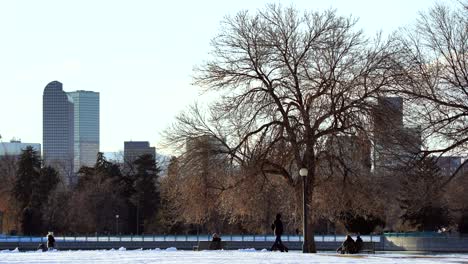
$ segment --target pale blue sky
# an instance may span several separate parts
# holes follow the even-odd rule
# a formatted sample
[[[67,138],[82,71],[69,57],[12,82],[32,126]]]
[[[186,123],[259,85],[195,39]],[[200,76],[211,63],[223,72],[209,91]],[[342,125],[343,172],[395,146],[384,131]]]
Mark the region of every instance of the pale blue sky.
[[[204,101],[199,96],[199,88],[190,85],[193,65],[199,64],[207,57],[210,39],[216,34],[220,22],[225,15],[233,15],[242,9],[255,10],[272,1],[254,0],[218,1],[188,0],[184,1],[100,0],[53,1],[47,0],[0,0],[0,134],[5,142],[13,137],[21,138],[23,142],[42,143],[42,92],[47,83],[56,79],[64,84],[64,91],[89,90],[100,92],[101,104],[101,151],[109,152],[121,150],[125,140],[147,140],[158,148],[160,140],[160,133],[173,121],[174,116],[195,100]],[[298,9],[317,9],[336,8],[340,14],[360,17],[359,25],[369,36],[381,29],[385,35],[415,21],[418,11],[425,10],[434,4],[435,0],[331,0],[327,1],[309,0],[299,1],[284,0],[272,2],[288,5],[292,2]],[[440,1],[453,4],[453,0]]]

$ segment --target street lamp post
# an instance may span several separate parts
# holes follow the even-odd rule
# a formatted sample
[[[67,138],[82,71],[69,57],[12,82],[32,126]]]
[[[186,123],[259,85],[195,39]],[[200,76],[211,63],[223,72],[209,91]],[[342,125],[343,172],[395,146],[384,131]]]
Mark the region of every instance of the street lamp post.
[[[306,204],[307,200],[306,194],[307,186],[306,182],[308,173],[308,169],[306,168],[302,168],[298,171],[303,180],[303,249],[302,247],[303,253],[309,253],[307,245],[308,245],[307,225],[307,208]]]
[[[119,227],[118,223],[119,217],[118,213],[116,216],[115,214],[116,222],[116,232],[117,236],[119,233],[118,227]]]

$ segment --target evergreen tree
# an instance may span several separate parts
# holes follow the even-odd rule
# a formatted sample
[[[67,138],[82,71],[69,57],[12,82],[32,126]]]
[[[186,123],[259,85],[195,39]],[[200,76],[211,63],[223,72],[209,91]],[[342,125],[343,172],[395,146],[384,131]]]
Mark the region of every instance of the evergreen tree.
[[[139,227],[144,227],[145,221],[150,221],[155,214],[156,214],[159,207],[160,197],[159,191],[157,187],[158,179],[160,170],[153,156],[148,154],[141,156],[134,161],[134,164],[136,168],[136,172],[133,183],[134,191],[131,197],[131,200],[137,211],[137,233],[144,232],[144,229]]]
[[[341,213],[340,218],[341,222],[343,223],[345,227],[349,232],[363,235],[367,235],[374,231],[377,226],[385,227],[385,222],[380,218],[373,215],[357,215],[351,211]]]
[[[450,213],[442,192],[442,177],[440,174],[440,170],[433,158],[426,158],[415,163],[413,168],[409,173],[406,179],[403,180],[402,187],[398,200],[403,213],[400,217],[404,223],[407,222],[419,231],[436,231],[451,224]]]
[[[19,211],[22,212],[21,219],[21,225],[24,234],[32,235],[39,234],[44,231],[42,226],[43,221],[42,217],[43,205],[47,203],[49,195],[56,187],[59,181],[58,172],[53,168],[48,166],[41,169],[41,160],[38,153],[30,145],[27,148],[23,150],[19,160],[17,175],[13,191],[14,196],[18,202],[19,206]]]
[[[56,187],[60,180],[58,172],[52,167],[48,166],[41,168],[39,176],[34,183],[34,189],[32,195],[32,206],[36,208],[42,208],[43,205],[46,204],[51,193]]]
[[[20,210],[21,212],[29,205],[30,205],[33,192],[34,184],[40,178],[41,162],[38,152],[29,146],[22,151],[19,161],[18,165],[18,169],[16,175],[16,179],[13,191],[14,196],[19,204]]]
[[[119,214],[122,227],[128,219],[127,214],[128,207],[126,206],[124,197],[122,197],[121,185],[122,177],[119,166],[105,159],[103,153],[98,153],[96,163],[94,167],[80,167],[78,184],[71,198],[70,205],[77,209],[70,214],[73,220],[74,229],[78,232],[90,232],[107,233],[115,231],[115,215]],[[119,231],[126,231],[121,229]]]

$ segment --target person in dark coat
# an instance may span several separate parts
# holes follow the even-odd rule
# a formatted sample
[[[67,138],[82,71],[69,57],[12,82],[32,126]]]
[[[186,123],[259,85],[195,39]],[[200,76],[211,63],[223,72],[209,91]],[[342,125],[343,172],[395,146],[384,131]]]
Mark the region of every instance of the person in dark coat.
[[[350,235],[347,235],[345,240],[342,244],[337,250],[337,252],[339,252],[342,254],[352,254],[356,253],[356,247],[355,242],[351,237]]]
[[[358,235],[356,239],[355,245],[356,247],[356,253],[360,252],[361,251],[363,246],[363,242],[362,238]]]
[[[278,213],[276,216],[276,219],[272,225],[272,228],[276,237],[275,241],[271,249],[271,251],[279,250],[282,252],[286,251],[287,252],[288,252],[288,248],[282,243],[281,237],[283,233],[283,224],[281,220],[281,214]]]
[[[55,248],[55,239],[53,235],[53,232],[49,232],[47,236],[47,247],[50,251],[51,250]]]
[[[47,246],[42,243],[40,243],[37,249],[40,250],[44,251],[43,252],[47,251]]]
[[[221,239],[217,233],[214,233],[212,237],[212,240],[209,247],[210,250],[221,250],[222,248]]]

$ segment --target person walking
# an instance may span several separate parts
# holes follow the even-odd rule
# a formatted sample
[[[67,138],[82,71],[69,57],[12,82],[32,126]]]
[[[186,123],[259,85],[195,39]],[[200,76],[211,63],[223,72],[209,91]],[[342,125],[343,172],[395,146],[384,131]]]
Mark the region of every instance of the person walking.
[[[279,250],[282,252],[286,251],[287,252],[288,252],[288,248],[282,243],[281,237],[283,233],[283,224],[281,220],[281,215],[279,212],[276,216],[276,219],[272,225],[272,228],[276,237],[275,241],[271,249],[271,251]]]
[[[55,239],[53,235],[53,232],[48,232],[47,239],[47,247],[49,251],[53,250],[55,247]]]

